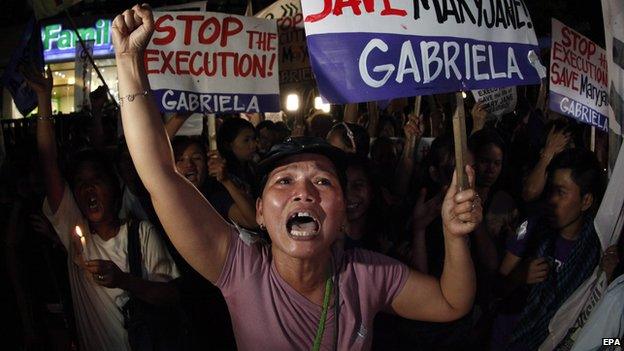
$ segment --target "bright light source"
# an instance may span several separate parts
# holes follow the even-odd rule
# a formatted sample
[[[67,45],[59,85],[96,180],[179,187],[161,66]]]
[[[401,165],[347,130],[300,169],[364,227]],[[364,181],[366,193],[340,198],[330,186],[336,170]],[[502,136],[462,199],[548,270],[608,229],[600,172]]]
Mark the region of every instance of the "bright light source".
[[[69,79],[68,77],[68,84],[70,85],[74,85],[75,83],[75,79],[74,77],[70,77]]]
[[[314,108],[317,110],[321,110],[323,105],[322,98],[320,97],[315,97],[314,102]]]
[[[466,100],[467,96],[466,92],[462,91],[462,96],[464,100],[465,98]]]
[[[323,101],[321,97],[315,97],[314,102],[314,108],[317,110],[321,110],[326,113],[329,113],[331,110],[331,105],[327,103],[323,103]]]
[[[287,96],[286,103],[286,110],[289,111],[293,112],[299,110],[299,99],[298,95],[294,94],[290,94]]]

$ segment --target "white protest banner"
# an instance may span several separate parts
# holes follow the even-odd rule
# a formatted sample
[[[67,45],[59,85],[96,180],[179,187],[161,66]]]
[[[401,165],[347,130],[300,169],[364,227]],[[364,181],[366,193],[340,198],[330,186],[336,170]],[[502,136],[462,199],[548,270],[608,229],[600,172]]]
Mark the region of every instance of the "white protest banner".
[[[603,17],[605,28],[605,39],[609,77],[609,125],[611,130],[618,135],[624,135],[624,57],[624,3],[619,0],[602,0]]]
[[[276,22],[257,18],[207,12],[184,12],[154,12],[155,24],[155,31],[145,52],[144,62],[153,94],[162,112],[238,113],[243,112],[272,112],[279,111],[279,98],[277,48],[277,31]]]
[[[552,41],[550,75],[549,108],[553,111],[572,117],[580,122],[605,130],[607,129],[608,98],[607,89],[607,71],[606,52],[590,40],[559,21],[552,18]]]
[[[304,29],[303,16],[301,9],[301,0],[279,0],[254,15],[255,17],[269,19],[273,19],[277,20],[278,27],[285,28],[289,28],[294,27]]]
[[[494,88],[477,90],[473,90],[472,93],[476,102],[483,102],[487,105],[486,110],[489,114],[499,118],[505,114],[510,113],[514,111],[517,103],[517,91],[515,86],[511,87],[503,88]]]
[[[279,80],[281,85],[305,83],[314,84],[314,79],[310,65],[303,22],[303,17],[300,0],[279,0],[256,14],[255,17],[269,19],[273,19],[277,20],[279,40],[279,60],[280,76]]]
[[[323,0],[325,1],[302,1],[311,64],[322,96],[334,103],[348,103],[381,100],[464,90],[480,89],[540,83],[540,77],[528,58],[530,51],[538,51],[538,44],[528,10],[523,0],[506,1],[500,0],[469,1],[463,0],[418,0],[414,1],[380,0]]]
[[[618,242],[624,223],[624,182],[621,180],[624,179],[624,144],[619,149],[619,154],[608,185],[598,211],[594,219],[595,228],[601,242],[603,250],[610,246],[614,245]]]
[[[565,301],[557,311],[551,320],[548,327],[549,334],[539,348],[538,351],[550,351],[556,349],[560,351],[569,351],[572,347],[580,331],[586,323],[591,313],[600,301],[608,284],[605,273],[597,266],[593,273],[585,282],[581,284],[571,296]]]

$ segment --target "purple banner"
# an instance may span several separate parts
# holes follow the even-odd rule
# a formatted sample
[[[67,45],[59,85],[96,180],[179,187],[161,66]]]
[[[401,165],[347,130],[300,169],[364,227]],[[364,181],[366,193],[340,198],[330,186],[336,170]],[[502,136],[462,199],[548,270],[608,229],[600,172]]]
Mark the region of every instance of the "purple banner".
[[[549,97],[549,108],[553,111],[573,118],[580,122],[596,127],[605,131],[607,131],[608,123],[608,117],[593,109],[571,98],[551,91]]]
[[[180,112],[213,113],[257,113],[261,111],[268,112],[280,112],[279,94],[226,94],[202,93],[164,89],[160,89],[151,91],[162,112]]]
[[[528,55],[531,50],[539,52],[538,47],[526,44],[490,42],[451,37],[438,37],[375,33],[333,33],[312,35],[307,37],[312,66],[317,80],[321,95],[333,103],[359,102],[489,88],[499,88],[517,85],[540,84],[540,79],[536,70],[529,64]]]

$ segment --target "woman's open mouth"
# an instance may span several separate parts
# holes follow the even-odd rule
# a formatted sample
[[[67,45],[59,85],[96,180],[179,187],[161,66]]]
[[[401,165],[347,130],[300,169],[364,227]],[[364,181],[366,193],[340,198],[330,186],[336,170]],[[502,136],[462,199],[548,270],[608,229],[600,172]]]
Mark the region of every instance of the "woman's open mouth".
[[[303,211],[292,213],[292,215],[288,219],[286,225],[287,232],[290,237],[296,240],[306,240],[311,239],[319,235],[320,223],[318,219],[314,215],[309,212]]]

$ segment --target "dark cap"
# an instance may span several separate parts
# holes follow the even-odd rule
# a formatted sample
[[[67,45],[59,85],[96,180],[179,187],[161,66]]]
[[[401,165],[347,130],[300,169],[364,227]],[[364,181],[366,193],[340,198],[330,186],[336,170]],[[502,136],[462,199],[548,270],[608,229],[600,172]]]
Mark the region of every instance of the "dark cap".
[[[268,174],[284,159],[291,156],[302,154],[317,154],[325,156],[334,164],[343,189],[345,191],[346,177],[345,173],[346,169],[346,155],[342,150],[329,144],[326,140],[318,137],[289,137],[284,142],[274,145],[266,155],[266,157],[259,163],[257,168],[260,179],[260,186],[259,191],[262,192],[267,179]]]

